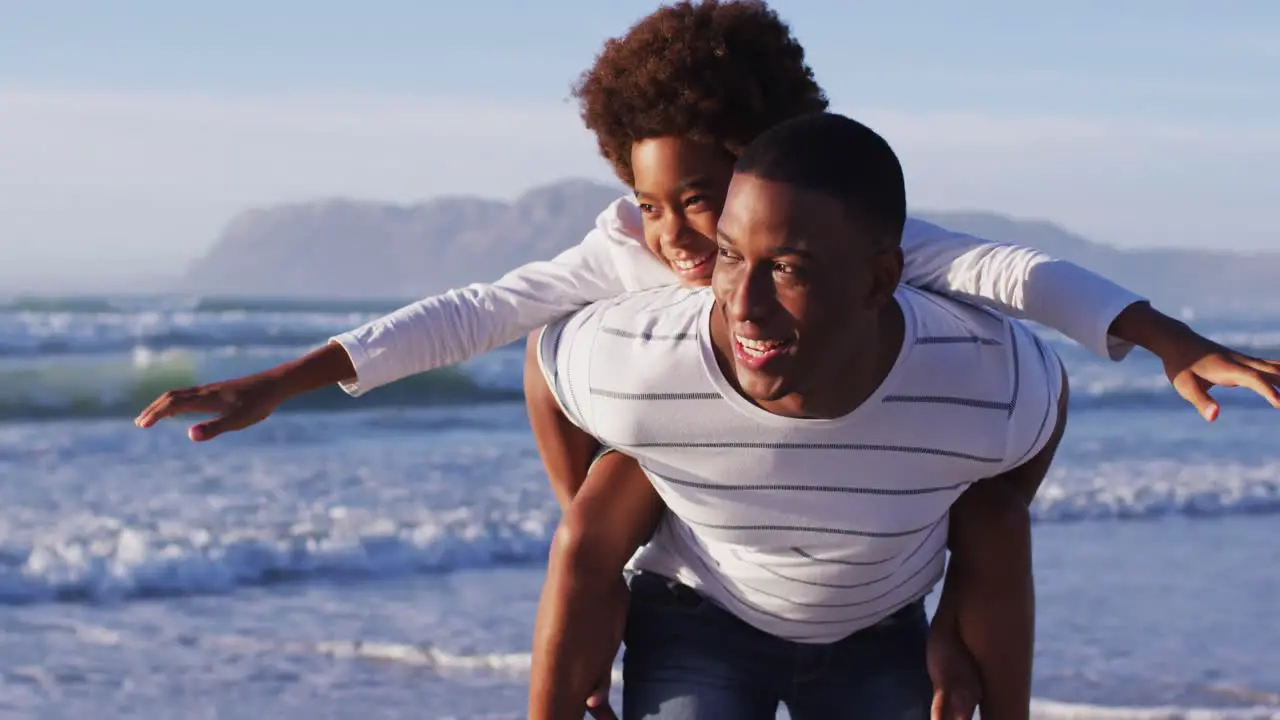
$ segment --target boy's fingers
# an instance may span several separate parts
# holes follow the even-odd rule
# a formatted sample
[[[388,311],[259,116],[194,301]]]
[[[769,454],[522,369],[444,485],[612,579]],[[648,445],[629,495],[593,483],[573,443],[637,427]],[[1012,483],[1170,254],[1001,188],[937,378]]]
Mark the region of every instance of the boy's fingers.
[[[618,720],[617,716],[612,709],[610,705],[606,702],[601,705],[588,708],[588,714],[595,720]]]
[[[586,703],[589,715],[596,720],[619,720],[609,704],[609,694],[611,686],[611,674],[607,674],[588,697]]]
[[[948,706],[948,696],[946,692],[941,690],[935,690],[931,707],[930,720],[951,720],[946,714],[946,710]]]
[[[931,710],[931,720],[971,720],[977,708],[977,702],[971,693],[963,691],[953,692],[943,689],[935,690]]]
[[[1219,409],[1218,405],[1208,393],[1205,385],[1201,379],[1188,373],[1175,378],[1173,384],[1178,394],[1195,407],[1205,420],[1211,422],[1216,419]]]

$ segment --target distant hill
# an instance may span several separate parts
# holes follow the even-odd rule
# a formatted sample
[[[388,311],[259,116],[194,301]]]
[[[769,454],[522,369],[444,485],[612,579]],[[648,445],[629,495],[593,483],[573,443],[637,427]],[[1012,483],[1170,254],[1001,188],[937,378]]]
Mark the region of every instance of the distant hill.
[[[565,181],[531,190],[511,203],[473,197],[443,197],[412,205],[334,199],[249,210],[232,219],[208,253],[190,265],[177,290],[208,294],[294,296],[305,295],[396,298],[422,296],[477,281],[491,280],[524,263],[548,259],[583,239],[601,210],[624,193],[621,188],[583,181]]]
[[[403,298],[422,296],[473,282],[490,280],[523,263],[548,258],[581,240],[602,208],[622,194],[621,187],[571,179],[534,189],[510,203],[472,197],[444,197],[409,206],[339,199],[248,210],[231,221],[209,253],[192,264],[178,285],[180,291],[208,294]],[[1174,249],[1124,250],[1091,241],[1050,222],[1015,219],[989,212],[920,212],[919,216],[948,228],[998,241],[1019,242],[1089,267],[1149,296],[1170,310],[1182,305],[1222,307],[1260,301],[1280,302],[1280,254],[1245,254]]]
[[[1084,266],[1149,297],[1166,309],[1175,310],[1181,305],[1221,309],[1242,306],[1280,308],[1280,253],[1247,253],[1166,248],[1127,250],[1089,240],[1054,223],[1041,220],[1021,220],[989,212],[918,212],[918,216],[943,227],[1000,242],[1017,242]]]

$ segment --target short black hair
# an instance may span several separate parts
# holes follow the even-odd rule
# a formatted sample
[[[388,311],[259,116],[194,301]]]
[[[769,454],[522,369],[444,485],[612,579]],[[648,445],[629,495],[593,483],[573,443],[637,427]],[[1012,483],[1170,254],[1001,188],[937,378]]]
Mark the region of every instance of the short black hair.
[[[735,171],[821,193],[843,202],[854,217],[869,223],[874,232],[884,235],[882,242],[890,246],[900,246],[902,230],[906,219],[906,197],[904,177],[900,162],[888,142],[868,127],[843,115],[821,111],[785,121],[762,133],[749,145],[736,162]]]

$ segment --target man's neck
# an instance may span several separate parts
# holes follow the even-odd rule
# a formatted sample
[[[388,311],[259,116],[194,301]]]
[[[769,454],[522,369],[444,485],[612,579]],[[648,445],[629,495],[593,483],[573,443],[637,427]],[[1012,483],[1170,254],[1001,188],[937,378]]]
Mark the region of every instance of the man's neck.
[[[901,353],[905,332],[905,321],[902,309],[895,297],[891,298],[881,309],[873,321],[874,325],[867,334],[873,341],[859,348],[858,352],[846,358],[842,364],[843,372],[839,381],[799,399],[799,406],[806,417],[825,418],[838,418],[852,413],[864,404],[882,385],[894,367]]]
[[[859,351],[841,361],[841,376],[839,381],[821,391],[793,393],[775,401],[759,402],[743,394],[737,381],[734,369],[732,345],[723,315],[718,306],[713,309],[711,319],[711,339],[719,369],[732,387],[743,397],[764,410],[779,416],[812,419],[833,419],[845,416],[857,409],[881,387],[900,357],[905,337],[905,316],[897,299],[893,296],[878,312],[867,335],[873,341],[859,346]]]

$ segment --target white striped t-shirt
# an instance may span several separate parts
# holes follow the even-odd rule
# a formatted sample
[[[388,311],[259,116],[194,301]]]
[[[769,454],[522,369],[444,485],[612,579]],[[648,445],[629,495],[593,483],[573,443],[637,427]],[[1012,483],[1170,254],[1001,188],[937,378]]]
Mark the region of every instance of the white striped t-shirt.
[[[928,593],[944,572],[949,507],[969,484],[1016,467],[1040,450],[1054,431],[1062,364],[1051,349],[1022,324],[988,311],[904,287],[895,294],[905,316],[905,337],[899,358],[880,387],[856,410],[838,419],[796,419],[770,414],[736,393],[720,371],[709,338],[711,290],[667,287],[601,301],[545,329],[538,354],[547,381],[570,420],[603,443],[638,459],[669,509],[653,539],[633,560],[634,567],[681,581],[763,632],[800,642],[829,643],[873,624]]]

